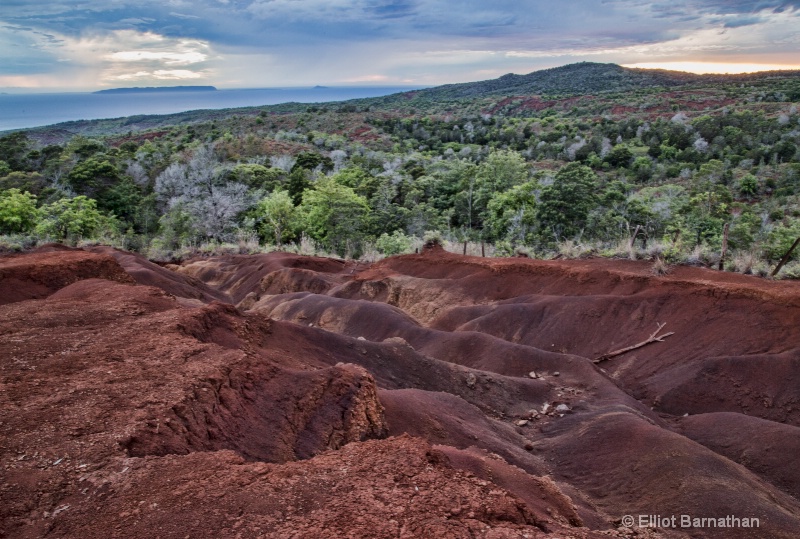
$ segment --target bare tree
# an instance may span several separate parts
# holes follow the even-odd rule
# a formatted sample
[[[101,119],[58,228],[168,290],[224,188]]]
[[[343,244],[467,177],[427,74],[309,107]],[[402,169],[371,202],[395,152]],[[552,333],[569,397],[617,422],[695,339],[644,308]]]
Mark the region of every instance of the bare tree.
[[[272,167],[281,169],[288,173],[293,169],[296,159],[289,155],[282,155],[280,156],[274,156],[270,157],[270,162]]]
[[[221,241],[233,230],[237,216],[255,203],[255,197],[249,193],[247,186],[234,182],[225,182],[224,177],[225,170],[218,161],[211,146],[202,146],[196,150],[187,164],[173,163],[156,178],[155,191],[160,202],[168,208],[180,206],[191,216],[201,235]]]
[[[143,186],[147,185],[150,179],[149,176],[143,166],[137,161],[129,162],[126,170],[126,174],[139,186]]]

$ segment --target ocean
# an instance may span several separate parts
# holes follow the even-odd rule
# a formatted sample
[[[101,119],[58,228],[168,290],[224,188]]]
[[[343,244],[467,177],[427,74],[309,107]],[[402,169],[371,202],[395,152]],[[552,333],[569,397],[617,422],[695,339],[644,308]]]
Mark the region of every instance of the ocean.
[[[69,121],[124,117],[134,115],[166,114],[203,109],[217,109],[269,105],[291,102],[312,103],[338,101],[360,98],[375,97],[413,90],[419,87],[315,87],[311,88],[254,89],[206,91],[104,94],[84,93],[20,94],[0,94],[0,131],[29,128]]]

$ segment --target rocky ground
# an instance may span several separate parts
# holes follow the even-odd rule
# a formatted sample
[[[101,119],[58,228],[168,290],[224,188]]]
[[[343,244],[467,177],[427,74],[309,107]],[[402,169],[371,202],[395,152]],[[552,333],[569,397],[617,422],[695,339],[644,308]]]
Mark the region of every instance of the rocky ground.
[[[204,258],[162,268],[134,254],[103,247],[81,250],[50,246],[0,259],[0,537],[161,538],[587,538],[632,537],[795,538],[800,532],[800,285],[681,266],[662,278],[650,276],[648,263],[604,260],[544,261],[461,257],[435,248],[369,265],[282,253]],[[758,519],[759,528],[672,527],[661,521],[639,527],[639,516]],[[591,359],[645,340],[661,323],[672,336],[597,364]]]

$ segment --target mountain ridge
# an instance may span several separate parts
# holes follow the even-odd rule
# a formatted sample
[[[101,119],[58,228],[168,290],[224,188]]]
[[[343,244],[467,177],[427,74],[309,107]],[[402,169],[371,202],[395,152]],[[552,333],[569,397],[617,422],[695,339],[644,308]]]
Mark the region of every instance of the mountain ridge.
[[[639,88],[676,87],[698,83],[743,82],[762,79],[766,77],[800,77],[800,70],[768,71],[744,74],[721,75],[711,74],[702,75],[687,72],[656,69],[628,68],[612,63],[579,62],[520,75],[509,73],[497,78],[473,82],[449,84],[417,91],[415,95],[425,96],[430,99],[444,99],[548,94],[565,96],[626,91]]]

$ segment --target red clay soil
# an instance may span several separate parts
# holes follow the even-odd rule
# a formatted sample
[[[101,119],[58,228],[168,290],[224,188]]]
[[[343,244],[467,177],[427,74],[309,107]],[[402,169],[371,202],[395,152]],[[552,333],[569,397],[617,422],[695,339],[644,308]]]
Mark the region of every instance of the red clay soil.
[[[800,478],[797,473],[800,354],[800,286],[695,268],[673,268],[669,276],[652,277],[648,263],[604,260],[550,261],[469,258],[434,250],[366,265],[281,253],[196,259],[171,269],[114,249],[66,250],[53,248],[0,258],[0,537],[141,537],[396,538],[800,537]],[[639,524],[639,516],[758,519],[758,528],[678,527]],[[658,322],[675,335],[596,365],[590,359],[645,339]]]
[[[32,253],[7,255],[0,257],[0,305],[31,299],[44,298],[67,285],[82,279],[99,278],[122,282],[133,283],[133,279],[109,256],[98,257],[81,250],[75,250],[55,245],[49,245],[40,248]]]

